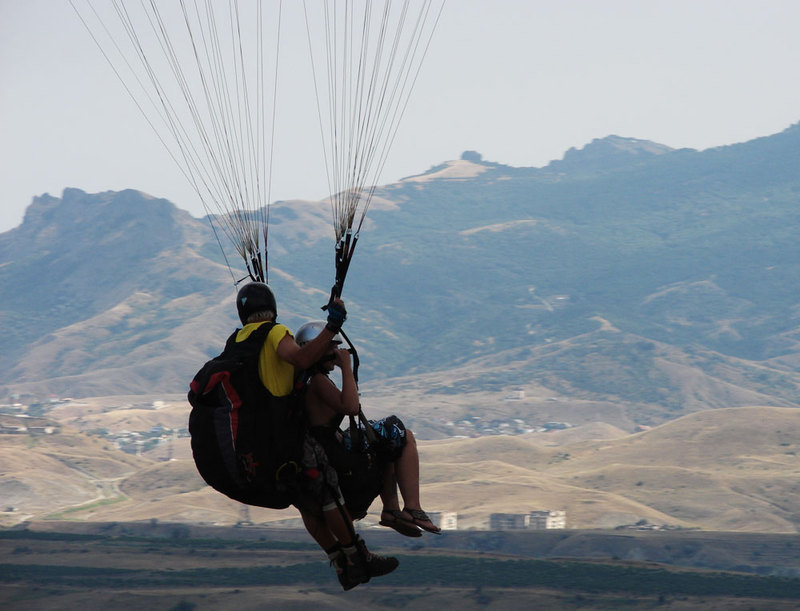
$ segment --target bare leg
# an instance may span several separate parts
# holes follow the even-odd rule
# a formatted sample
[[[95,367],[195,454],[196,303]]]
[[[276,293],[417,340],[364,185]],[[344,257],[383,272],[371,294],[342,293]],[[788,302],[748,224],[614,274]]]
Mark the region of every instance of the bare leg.
[[[353,544],[352,523],[348,524],[349,517],[346,508],[336,508],[325,511],[320,515],[310,511],[300,510],[301,515],[305,527],[314,540],[325,550],[331,549],[337,542],[344,546],[349,546]]]
[[[331,509],[323,512],[323,518],[326,526],[340,543],[344,546],[351,546],[354,542],[352,532],[354,532],[351,518],[345,507],[340,509],[338,508]]]
[[[301,511],[301,515],[304,525],[308,532],[312,537],[324,551],[331,550],[338,542],[336,538],[326,526],[323,520],[309,512]]]
[[[417,525],[433,532],[439,532],[438,527],[430,521],[418,518],[414,519],[406,510],[421,510],[419,487],[419,459],[417,445],[414,435],[410,430],[406,430],[407,443],[400,457],[395,464],[395,468],[397,483],[404,501],[404,516],[412,519]]]
[[[406,507],[416,509],[421,509],[419,490],[419,462],[418,451],[415,438],[411,430],[406,430],[406,444],[401,455],[395,463],[396,480],[398,485]]]
[[[384,473],[383,486],[380,496],[383,504],[383,511],[400,510],[399,500],[397,492],[397,483],[394,464],[389,464],[386,468]]]

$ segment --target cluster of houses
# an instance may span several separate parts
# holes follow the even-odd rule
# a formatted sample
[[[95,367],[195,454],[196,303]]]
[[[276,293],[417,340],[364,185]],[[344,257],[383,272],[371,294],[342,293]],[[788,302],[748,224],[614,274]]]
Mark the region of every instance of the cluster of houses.
[[[21,414],[9,415],[5,413],[0,413],[0,435],[13,435],[17,434],[40,435],[46,435],[58,433],[60,429],[59,425],[42,418],[32,417],[25,414]]]
[[[51,399],[45,402],[32,403],[27,405],[18,401],[0,404],[0,435],[13,434],[45,435],[58,433],[61,429],[59,423],[41,416],[54,406],[72,400],[71,399]],[[171,458],[173,443],[176,439],[189,436],[188,430],[184,428],[175,430],[158,424],[145,431],[131,431],[127,430],[111,431],[104,429],[94,429],[87,432],[101,437],[115,444],[116,447],[126,453],[139,455],[163,444],[166,449],[166,457]],[[146,406],[157,410],[164,406],[164,401],[154,401]]]
[[[565,429],[572,427],[571,423],[561,422],[529,423],[517,417],[509,420],[495,419],[484,419],[478,416],[473,416],[444,424],[451,429],[452,434],[468,436],[499,435],[518,435],[527,433],[542,432]]]
[[[113,442],[123,452],[140,455],[152,449],[161,444],[166,444],[166,458],[171,458],[172,452],[172,444],[176,439],[190,436],[187,429],[177,430],[157,425],[145,432],[122,430],[115,433],[99,431],[93,432]]]

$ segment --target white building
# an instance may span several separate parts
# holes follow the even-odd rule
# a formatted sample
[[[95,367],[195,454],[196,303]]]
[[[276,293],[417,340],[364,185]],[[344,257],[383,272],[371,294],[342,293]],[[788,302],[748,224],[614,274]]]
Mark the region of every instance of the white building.
[[[445,511],[428,511],[427,513],[433,523],[439,526],[443,530],[458,530],[458,516],[457,512]]]
[[[503,513],[494,513],[490,514],[490,530],[521,530],[530,529],[534,530],[555,529],[562,529],[566,528],[566,512],[563,510],[537,510],[525,514]]]
[[[489,522],[490,522],[490,530],[513,530],[528,529],[530,518],[529,514],[495,513],[491,513]]]
[[[544,510],[542,511],[531,511],[529,515],[529,528],[534,529],[566,529],[566,512],[563,510]]]

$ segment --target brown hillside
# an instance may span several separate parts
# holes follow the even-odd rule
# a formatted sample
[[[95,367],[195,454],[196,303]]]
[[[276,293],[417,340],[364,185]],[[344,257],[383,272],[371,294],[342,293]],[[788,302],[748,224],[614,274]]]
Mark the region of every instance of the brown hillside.
[[[543,509],[566,509],[570,528],[606,528],[642,522],[715,530],[762,532],[797,532],[798,522],[795,509],[800,502],[800,461],[795,433],[800,423],[800,412],[791,408],[755,407],[717,410],[693,414],[642,433],[620,436],[618,429],[596,424],[557,432],[420,442],[422,498],[425,509],[458,512],[460,528],[486,528],[490,512],[525,512]],[[0,455],[6,468],[0,483],[4,498],[12,499],[16,511],[3,513],[5,523],[67,511],[69,518],[100,521],[157,520],[231,524],[244,519],[257,523],[298,518],[294,510],[281,512],[247,508],[205,487],[194,469],[185,438],[176,440],[172,460],[165,461],[164,446],[139,457],[124,454],[105,441],[68,431],[55,435],[33,438],[23,435],[6,435]],[[378,501],[364,525],[377,522]]]

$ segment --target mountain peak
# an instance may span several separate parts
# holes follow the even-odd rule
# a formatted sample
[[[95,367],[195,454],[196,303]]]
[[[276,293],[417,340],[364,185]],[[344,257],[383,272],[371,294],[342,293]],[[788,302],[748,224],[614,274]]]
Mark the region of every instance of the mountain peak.
[[[652,141],[621,137],[616,135],[611,135],[606,137],[595,139],[581,149],[571,148],[566,152],[563,159],[551,162],[546,168],[560,172],[593,172],[609,170],[636,164],[666,153],[673,152],[673,148]]]
[[[107,231],[122,231],[126,228],[148,226],[148,236],[159,236],[166,245],[173,239],[178,226],[184,223],[191,215],[179,209],[166,199],[155,197],[134,189],[89,193],[77,188],[66,188],[60,198],[45,194],[34,197],[24,216],[22,224],[15,230],[21,236],[25,236],[32,244],[39,240],[45,240],[42,246],[47,247],[54,239],[71,238],[82,235],[81,243],[88,243],[91,239],[101,244],[108,236]]]
[[[439,179],[468,179],[473,178],[487,171],[492,165],[482,161],[480,154],[469,155],[467,151],[459,160],[448,161],[433,167],[423,174],[403,178],[401,182],[426,182]]]

